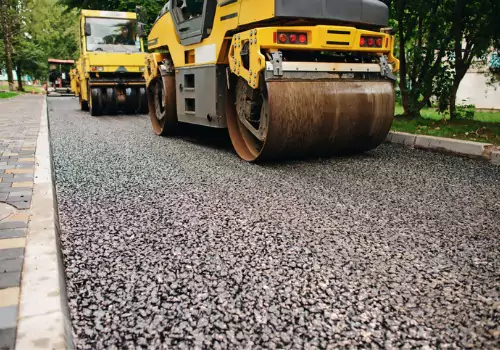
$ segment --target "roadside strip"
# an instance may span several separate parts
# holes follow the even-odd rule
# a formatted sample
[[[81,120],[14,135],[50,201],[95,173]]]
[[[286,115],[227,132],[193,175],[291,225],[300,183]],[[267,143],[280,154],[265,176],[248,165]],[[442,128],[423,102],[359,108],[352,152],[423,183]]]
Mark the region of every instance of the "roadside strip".
[[[413,148],[430,150],[467,156],[477,158],[482,158],[496,165],[500,165],[500,147],[497,147],[492,144],[469,141],[446,138],[413,134],[401,132],[390,132],[386,139],[387,142],[398,144]]]
[[[58,216],[53,175],[48,123],[47,104],[45,98],[43,103],[35,159],[35,172],[30,221],[28,227],[25,257],[22,279],[16,350],[20,350],[40,348],[47,349],[73,349],[71,326],[69,316],[63,263],[58,234]]]

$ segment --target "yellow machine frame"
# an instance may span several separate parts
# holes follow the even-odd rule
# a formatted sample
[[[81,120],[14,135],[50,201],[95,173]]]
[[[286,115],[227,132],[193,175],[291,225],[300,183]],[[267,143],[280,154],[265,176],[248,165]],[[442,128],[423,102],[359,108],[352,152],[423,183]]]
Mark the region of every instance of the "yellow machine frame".
[[[204,0],[202,14],[195,10],[194,15],[171,0],[157,19],[148,37],[148,48],[151,52],[146,58],[145,76],[152,124],[155,134],[166,135],[173,131],[177,122],[185,122],[217,128],[228,128],[232,143],[239,156],[248,161],[326,150],[367,150],[378,146],[386,136],[394,115],[394,72],[399,71],[399,60],[394,57],[394,38],[391,28],[386,28],[388,12],[387,6],[381,2],[362,0],[364,6],[375,11],[369,15],[350,15],[357,10],[354,5],[344,13],[330,9],[330,14],[325,15],[323,5],[328,1],[340,6],[342,0],[318,0],[313,11],[302,16],[303,0],[217,0],[216,5],[212,1]],[[293,42],[291,34],[297,34]]]
[[[228,38],[227,33],[236,29],[252,23],[272,18],[274,14],[274,2],[265,0],[239,0],[231,4],[223,7],[217,6],[214,25],[210,36],[199,43],[187,46],[182,45],[177,35],[165,35],[165,33],[177,33],[170,13],[161,17],[152,29],[148,37],[148,47],[150,51],[168,51],[168,54],[162,53],[152,53],[146,59],[145,79],[147,84],[157,76],[158,70],[157,62],[169,57],[176,68],[200,66],[195,62],[190,62],[185,58],[196,53],[196,49],[210,45],[215,45],[216,59],[202,63],[206,65],[215,64],[228,64],[232,72],[248,81],[251,86],[255,88],[259,87],[259,74],[265,67],[265,57],[260,53],[260,49],[267,49],[272,52],[283,48],[308,51],[315,50],[371,52],[388,56],[388,63],[392,63],[392,72],[399,71],[399,60],[394,57],[394,36],[385,33],[359,29],[349,26],[330,26],[320,25],[314,26],[272,27],[256,28],[240,32]],[[274,42],[274,33],[279,32],[295,31],[307,32],[309,39],[307,45],[285,45]],[[250,69],[246,70],[241,64],[240,55],[243,41],[248,41],[259,49],[250,51]],[[360,47],[359,42],[362,35],[368,35],[382,38],[383,48]],[[350,34],[329,34],[328,31],[346,31]],[[349,42],[349,45],[326,44],[326,42],[340,42]],[[220,22],[216,19],[229,17],[236,13],[238,16]],[[218,0],[219,4],[228,1]],[[230,46],[230,50],[223,49]]]

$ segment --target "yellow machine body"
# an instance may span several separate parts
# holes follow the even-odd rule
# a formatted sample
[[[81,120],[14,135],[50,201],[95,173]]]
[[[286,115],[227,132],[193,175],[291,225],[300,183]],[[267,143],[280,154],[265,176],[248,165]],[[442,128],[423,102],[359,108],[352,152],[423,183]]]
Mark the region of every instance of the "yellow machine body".
[[[133,32],[137,29],[136,14],[132,12],[124,12],[89,10],[82,10],[80,18],[80,56],[75,65],[75,70],[72,74],[72,89],[79,98],[82,110],[90,109],[92,115],[99,115],[105,113],[113,114],[120,110],[131,113],[140,112],[147,112],[147,104],[145,95],[144,64],[146,55],[142,40]],[[121,35],[120,28],[123,33],[123,42],[117,42],[117,38]]]
[[[358,0],[349,2],[341,0],[315,0],[311,2],[299,0],[175,0],[168,2],[157,19],[148,37],[148,49],[153,52],[146,58],[145,78],[148,89],[149,108],[154,131],[158,134],[167,134],[174,130],[177,122],[184,122],[219,128],[228,128],[234,147],[241,158],[250,161],[304,155],[362,151],[374,148],[383,141],[391,125],[394,111],[394,72],[399,70],[399,61],[393,56],[394,38],[386,25],[388,13],[386,5],[376,0]],[[369,15],[358,13],[352,7],[339,14],[335,6],[356,2]],[[189,2],[194,10],[194,16],[189,11]]]

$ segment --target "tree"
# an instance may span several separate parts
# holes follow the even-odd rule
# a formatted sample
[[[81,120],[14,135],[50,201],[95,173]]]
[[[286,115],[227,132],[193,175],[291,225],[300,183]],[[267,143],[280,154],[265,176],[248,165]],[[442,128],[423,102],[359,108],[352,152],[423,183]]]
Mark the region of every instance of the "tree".
[[[15,2],[12,0],[0,0],[0,23],[4,47],[4,56],[5,66],[8,78],[9,90],[13,90],[14,85],[13,72],[13,38],[15,34],[15,30],[19,22],[19,17],[16,11]]]
[[[450,31],[451,24],[443,19],[446,15],[448,10],[446,1],[438,0],[421,1],[415,0],[393,0],[391,11],[396,31],[400,63],[399,83],[405,115],[413,117],[419,115],[421,109],[428,104],[430,98],[438,92],[440,86],[435,84],[436,78],[440,77],[441,83],[446,74],[446,68],[443,61],[452,38]]]
[[[41,79],[47,76],[48,70],[47,63],[48,57],[67,59],[76,58],[78,51],[78,17],[75,11],[69,11],[54,0],[27,0],[23,2],[16,0],[19,18],[19,28],[12,40],[12,58],[18,78],[26,74],[36,79]],[[18,90],[23,91],[22,79],[18,79]]]
[[[152,24],[166,1],[148,0],[130,1],[132,0],[114,0],[110,1],[102,0],[61,0],[59,2],[70,9],[88,9],[101,10],[134,12],[137,6],[142,6],[144,18],[147,24]]]
[[[452,22],[451,32],[453,36],[453,53],[451,62],[452,64],[453,80],[450,93],[450,118],[453,119],[457,117],[456,104],[456,98],[458,89],[463,78],[474,62],[487,54],[493,48],[500,48],[499,44],[500,40],[500,2],[497,0],[455,0],[453,5],[450,9],[451,13],[450,19]]]

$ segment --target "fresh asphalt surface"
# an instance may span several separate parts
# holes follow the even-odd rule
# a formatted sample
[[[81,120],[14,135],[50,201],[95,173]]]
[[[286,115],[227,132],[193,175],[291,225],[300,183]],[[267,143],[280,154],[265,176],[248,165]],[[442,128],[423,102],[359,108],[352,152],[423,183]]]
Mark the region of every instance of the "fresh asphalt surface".
[[[76,345],[79,349],[126,348],[228,348],[453,347],[494,348],[500,345],[500,168],[484,162],[385,145],[363,156],[254,165],[238,160],[225,133],[195,128],[184,129],[182,138],[161,138],[152,134],[148,116],[106,116],[96,118],[79,111],[77,98],[48,98],[49,114],[69,300]]]

